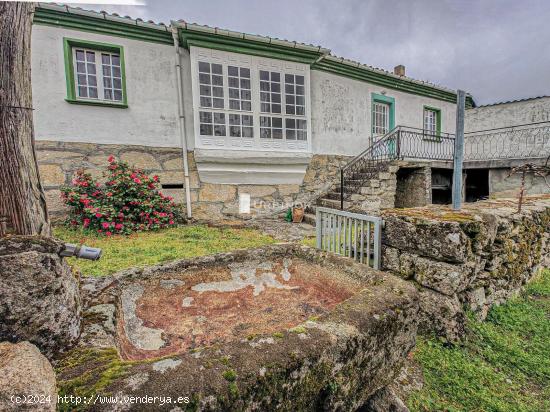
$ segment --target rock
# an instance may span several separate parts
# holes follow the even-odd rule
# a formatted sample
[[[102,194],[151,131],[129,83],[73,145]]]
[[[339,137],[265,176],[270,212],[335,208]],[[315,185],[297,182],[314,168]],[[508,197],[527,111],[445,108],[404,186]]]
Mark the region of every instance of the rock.
[[[49,164],[40,164],[39,167],[39,171],[42,184],[46,186],[59,186],[65,184],[65,175],[63,171],[59,165]]]
[[[16,344],[5,342],[0,343],[0,411],[55,411],[57,402],[56,376],[52,367],[49,362],[40,352],[37,347],[27,341]],[[26,399],[28,403],[21,403]]]
[[[450,342],[459,342],[464,333],[465,323],[465,315],[462,308],[462,305],[457,296],[450,297],[428,289],[422,289],[419,295],[420,311],[419,332],[428,335],[434,333],[444,338]]]
[[[236,195],[236,186],[227,184],[217,184],[203,183],[199,193],[199,200],[208,202],[209,201],[221,202],[234,200]]]
[[[161,170],[161,167],[155,156],[149,153],[144,152],[140,151],[129,151],[121,154],[120,158],[124,161],[129,163],[131,166],[147,170]]]
[[[384,387],[375,392],[369,399],[364,407],[360,408],[358,412],[409,412],[409,410],[400,398],[397,397],[390,388]]]
[[[27,340],[37,345],[49,359],[72,345],[79,338],[81,308],[78,281],[73,275],[68,265],[58,254],[64,245],[52,238],[23,236],[12,236],[0,239],[0,310],[0,340],[16,341]]]

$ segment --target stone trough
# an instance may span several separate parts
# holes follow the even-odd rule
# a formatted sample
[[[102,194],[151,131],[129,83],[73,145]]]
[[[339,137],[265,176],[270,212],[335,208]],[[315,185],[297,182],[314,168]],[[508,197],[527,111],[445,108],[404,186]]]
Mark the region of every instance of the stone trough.
[[[194,409],[207,410],[353,410],[363,405],[374,392],[390,383],[399,369],[402,360],[414,346],[417,326],[418,302],[416,288],[407,282],[348,260],[295,244],[279,244],[257,249],[239,251],[122,272],[106,278],[86,279],[82,285],[85,308],[85,324],[79,346],[57,365],[60,387],[85,392],[87,383],[100,395],[187,397],[189,403],[148,406],[152,410]],[[148,410],[142,403],[125,406],[131,410]],[[116,369],[117,373],[103,373]]]

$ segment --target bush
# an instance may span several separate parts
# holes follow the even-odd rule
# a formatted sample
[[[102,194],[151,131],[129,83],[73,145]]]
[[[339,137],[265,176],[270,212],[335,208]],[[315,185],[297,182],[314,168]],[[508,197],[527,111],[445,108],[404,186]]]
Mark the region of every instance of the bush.
[[[118,161],[112,155],[108,159],[109,165],[103,175],[107,181],[103,186],[89,174],[79,170],[72,181],[72,186],[61,188],[63,201],[69,208],[69,216],[67,223],[73,227],[80,227],[110,236],[115,233],[122,234],[128,234],[137,231],[154,230],[172,226],[182,220],[181,208],[173,202],[172,198],[164,195],[158,190],[159,180],[158,176],[150,177],[141,170],[130,166],[126,162]]]

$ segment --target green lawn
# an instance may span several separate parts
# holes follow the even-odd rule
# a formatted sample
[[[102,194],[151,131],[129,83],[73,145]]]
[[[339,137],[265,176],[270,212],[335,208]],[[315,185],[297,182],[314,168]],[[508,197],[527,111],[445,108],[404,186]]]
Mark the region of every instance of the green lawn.
[[[468,338],[463,347],[447,347],[435,339],[419,339],[413,358],[421,365],[425,380],[423,389],[412,394],[407,401],[410,411],[508,411],[521,412],[550,411],[550,270],[546,270],[530,283],[523,294],[503,305],[493,308],[485,322],[480,322],[470,319],[468,325]]]
[[[77,231],[62,227],[53,228],[55,236],[69,243],[83,243],[88,246],[103,248],[102,258],[95,262],[70,258],[69,263],[74,267],[79,269],[83,275],[94,276],[104,276],[126,268],[146,266],[181,258],[188,258],[243,248],[251,248],[276,242],[274,239],[252,229],[214,228],[203,225],[190,225],[153,232],[146,232],[138,233],[128,236],[99,237],[89,232]]]

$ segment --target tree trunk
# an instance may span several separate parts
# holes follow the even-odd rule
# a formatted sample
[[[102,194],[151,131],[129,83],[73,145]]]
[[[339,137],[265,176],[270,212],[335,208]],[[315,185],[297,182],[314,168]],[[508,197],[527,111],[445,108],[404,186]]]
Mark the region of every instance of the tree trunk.
[[[0,224],[0,236],[4,234],[6,225],[9,231],[23,235],[51,235],[44,193],[40,181],[34,146],[31,76],[31,33],[34,4],[18,2],[0,2],[0,220],[5,219],[7,224]]]

